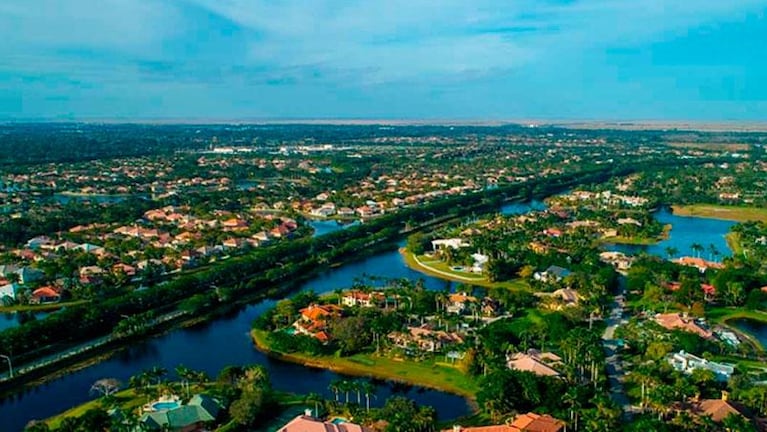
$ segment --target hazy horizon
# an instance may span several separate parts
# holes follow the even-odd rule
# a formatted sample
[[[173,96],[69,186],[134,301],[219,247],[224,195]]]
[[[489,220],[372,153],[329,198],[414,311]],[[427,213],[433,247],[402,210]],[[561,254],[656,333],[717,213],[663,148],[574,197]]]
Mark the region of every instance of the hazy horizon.
[[[6,0],[0,4],[0,56],[0,120],[177,120],[361,119],[506,122],[510,119],[538,119],[545,122],[754,122],[767,120],[767,57],[758,54],[767,35],[767,0],[673,2],[668,0],[524,0],[512,3],[499,0],[426,0],[278,2],[239,0],[181,0],[173,3],[150,0],[105,0],[96,7],[88,0]]]

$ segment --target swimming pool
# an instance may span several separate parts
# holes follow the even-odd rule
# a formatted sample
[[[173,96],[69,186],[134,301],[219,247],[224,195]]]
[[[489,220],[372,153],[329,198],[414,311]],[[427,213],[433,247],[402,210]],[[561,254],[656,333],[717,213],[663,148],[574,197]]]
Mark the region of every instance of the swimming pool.
[[[347,420],[343,418],[339,417],[337,417],[333,419],[330,422],[337,425],[342,424],[347,422]]]
[[[167,402],[156,402],[151,405],[154,410],[157,411],[170,410],[178,408],[180,406],[179,402],[174,401],[171,401]]]

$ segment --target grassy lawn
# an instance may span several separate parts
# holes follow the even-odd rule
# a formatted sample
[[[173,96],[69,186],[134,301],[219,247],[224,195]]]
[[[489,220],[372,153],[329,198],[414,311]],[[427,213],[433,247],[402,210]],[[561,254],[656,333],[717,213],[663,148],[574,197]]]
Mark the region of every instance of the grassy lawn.
[[[725,235],[725,238],[728,246],[735,256],[743,254],[743,248],[740,239],[740,234],[734,232],[730,232]]]
[[[618,236],[614,237],[609,237],[601,239],[600,242],[605,243],[619,244],[638,245],[652,245],[658,243],[659,240],[655,238],[628,237],[627,237]]]
[[[714,355],[711,359],[717,362],[735,364],[750,370],[763,371],[767,370],[767,366],[763,362],[751,360],[743,359],[742,358],[724,355]]]
[[[419,272],[442,279],[489,288],[502,288],[514,290],[529,290],[530,288],[528,283],[522,279],[500,282],[491,282],[486,278],[482,276],[468,272],[453,271],[448,264],[438,259],[421,255],[417,257],[420,263],[416,261],[415,255],[403,249],[401,252],[408,267]]]
[[[63,419],[67,417],[79,417],[86,413],[88,410],[96,408],[103,408],[101,399],[96,399],[70,409],[46,420],[46,422],[51,429],[58,428]],[[115,394],[116,402],[124,409],[133,409],[142,405],[148,401],[146,397],[136,395],[133,389],[126,389]]]
[[[366,354],[359,354],[348,357],[322,356],[314,356],[298,353],[285,354],[276,352],[271,352],[281,359],[313,367],[328,369],[345,374],[378,378],[404,382],[415,385],[441,390],[471,398],[473,398],[478,390],[476,381],[456,368],[443,364],[438,364],[433,361],[416,362],[404,360],[398,360]],[[265,331],[253,330],[252,336],[258,347],[263,350],[270,351],[266,338],[269,333]]]
[[[4,306],[0,306],[0,313],[13,312],[37,312],[50,311],[58,309],[69,306],[73,306],[89,302],[86,300],[78,300],[76,301],[44,304],[40,305],[26,305]]]
[[[672,227],[669,223],[663,227],[663,232],[657,237],[629,237],[619,236],[603,238],[598,241],[601,243],[623,244],[632,245],[653,245],[667,238]]]
[[[717,219],[737,221],[741,222],[748,221],[767,221],[767,209],[763,208],[746,207],[738,206],[724,206],[704,204],[695,204],[697,205],[676,206],[672,206],[674,215],[687,216],[692,216]]]
[[[707,317],[712,321],[718,323],[723,323],[730,320],[737,319],[749,319],[767,324],[767,312],[743,309],[739,308],[719,307],[709,307],[706,312]]]

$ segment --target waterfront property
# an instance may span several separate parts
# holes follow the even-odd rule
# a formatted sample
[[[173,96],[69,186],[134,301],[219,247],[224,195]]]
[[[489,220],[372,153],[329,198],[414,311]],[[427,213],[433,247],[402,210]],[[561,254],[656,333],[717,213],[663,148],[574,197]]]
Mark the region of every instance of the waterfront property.
[[[668,358],[669,363],[677,370],[690,375],[694,370],[699,369],[712,371],[718,381],[725,382],[731,377],[735,369],[733,365],[710,361],[683,351],[678,351],[680,352],[671,354]]]
[[[467,427],[466,428],[456,425],[451,429],[446,429],[441,432],[559,432],[565,430],[565,423],[547,414],[541,415],[532,412],[518,415],[510,422],[505,424],[487,426]]]
[[[283,426],[278,429],[278,432],[369,432],[370,429],[348,421],[344,419],[337,418],[330,421],[323,421],[312,417],[311,410],[306,410],[305,414],[298,416]]]
[[[222,407],[220,402],[204,394],[199,394],[192,397],[188,404],[181,404],[178,398],[166,398],[159,400],[144,407],[145,410],[151,410],[140,417],[141,430],[167,430],[183,432],[191,432],[208,430],[206,426],[216,420]]]

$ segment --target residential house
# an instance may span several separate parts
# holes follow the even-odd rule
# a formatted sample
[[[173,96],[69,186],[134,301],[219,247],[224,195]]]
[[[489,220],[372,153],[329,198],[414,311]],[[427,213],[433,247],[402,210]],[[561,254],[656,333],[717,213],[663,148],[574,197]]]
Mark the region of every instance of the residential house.
[[[553,292],[551,295],[552,298],[558,299],[561,301],[560,306],[558,309],[562,306],[567,307],[573,306],[577,306],[579,301],[581,297],[576,290],[569,288],[565,288],[563,289],[559,289]]]
[[[362,206],[355,209],[355,211],[361,218],[371,217],[375,215],[375,211],[372,207],[365,205],[366,206]]]
[[[377,306],[385,300],[385,296],[381,293],[374,292],[372,293],[368,293],[357,290],[351,290],[344,293],[341,300],[344,306],[352,307],[356,306],[369,307]]]
[[[669,355],[668,360],[671,365],[678,371],[690,374],[697,369],[701,369],[708,370],[714,373],[717,380],[723,382],[727,382],[733,373],[735,369],[733,365],[729,364],[713,362],[682,351]]]
[[[487,264],[489,261],[489,256],[479,253],[472,254],[473,263],[471,271],[475,273],[483,273]]]
[[[696,257],[684,256],[672,261],[678,264],[697,268],[703,274],[708,268],[721,269],[725,266],[721,263],[708,261],[701,258]]]
[[[498,425],[471,427],[464,428],[459,426],[455,426],[451,429],[446,429],[441,432],[560,432],[565,430],[565,422],[546,414],[542,415],[530,412],[529,413],[517,415],[513,420],[504,424]]]
[[[758,418],[745,406],[737,402],[729,400],[729,393],[723,390],[721,399],[711,399],[693,400],[690,402],[674,404],[673,408],[677,411],[686,411],[697,417],[708,417],[716,423],[722,423],[728,416],[737,416],[742,417],[751,421],[757,431],[763,431],[767,430],[764,419]]]
[[[633,263],[633,257],[628,256],[621,252],[611,251],[604,251],[606,252],[601,252],[599,256],[601,261],[614,266],[617,270],[621,271],[625,271],[629,269]]]
[[[264,231],[260,231],[252,236],[253,239],[257,240],[260,244],[264,244],[269,242],[271,238],[270,234],[268,232]]]
[[[462,248],[471,246],[462,239],[458,238],[452,238],[450,239],[438,239],[431,242],[433,251],[437,251],[442,250],[447,248],[456,249]]]
[[[245,220],[238,218],[232,218],[227,220],[223,221],[222,226],[225,231],[243,231],[248,229],[248,224]]]
[[[50,244],[53,241],[49,237],[45,236],[37,236],[27,241],[25,245],[28,248],[35,250],[40,248],[44,245]]]
[[[294,322],[293,327],[298,334],[302,334],[314,337],[323,343],[327,343],[330,339],[330,335],[327,331],[328,321],[342,315],[343,310],[339,307],[335,305],[322,305],[312,304],[300,310],[300,318]]]
[[[571,274],[571,271],[562,267],[551,265],[546,270],[542,272],[538,272],[534,273],[534,279],[546,283],[551,283],[558,282],[562,280]]]
[[[239,249],[244,247],[248,244],[244,239],[240,238],[229,238],[225,240],[224,240],[222,244],[223,248],[228,249]]]
[[[336,423],[328,421],[321,421],[311,416],[310,409],[304,415],[298,416],[277,430],[277,432],[371,432],[368,428],[349,422]]]
[[[206,395],[199,394],[192,397],[188,403],[171,409],[148,412],[142,415],[139,421],[141,425],[141,430],[167,430],[181,432],[200,432],[210,430],[206,425],[215,421],[223,408],[220,402]]]
[[[446,309],[448,313],[459,314],[463,314],[468,308],[470,303],[476,303],[477,301],[476,297],[471,296],[466,293],[451,293],[448,298],[448,303]]]
[[[20,285],[16,283],[8,283],[0,286],[0,305],[2,305],[4,298],[8,297],[12,300],[15,300]]]
[[[672,330],[677,329],[694,333],[706,339],[713,339],[714,337],[713,333],[708,329],[704,327],[694,319],[682,315],[678,313],[667,313],[665,314],[657,314],[654,319],[656,323],[667,329]]]
[[[119,273],[121,272],[127,276],[131,277],[135,276],[137,272],[136,268],[130,265],[122,263],[118,263],[112,266],[112,273]]]
[[[560,376],[560,373],[552,367],[562,362],[561,358],[555,354],[548,352],[542,352],[532,349],[525,353],[519,352],[507,356],[507,365],[509,369],[530,372],[540,376]]]
[[[31,297],[29,301],[30,304],[37,304],[54,303],[60,301],[61,297],[60,291],[57,287],[51,286],[44,286],[33,291]]]
[[[405,332],[392,332],[387,337],[398,347],[408,350],[414,348],[428,352],[437,352],[448,346],[463,343],[464,339],[458,334],[453,332],[437,331],[422,327],[408,327]]]
[[[44,274],[42,271],[29,267],[23,267],[14,272],[18,275],[18,279],[21,284],[27,284],[39,281],[44,278]]]

